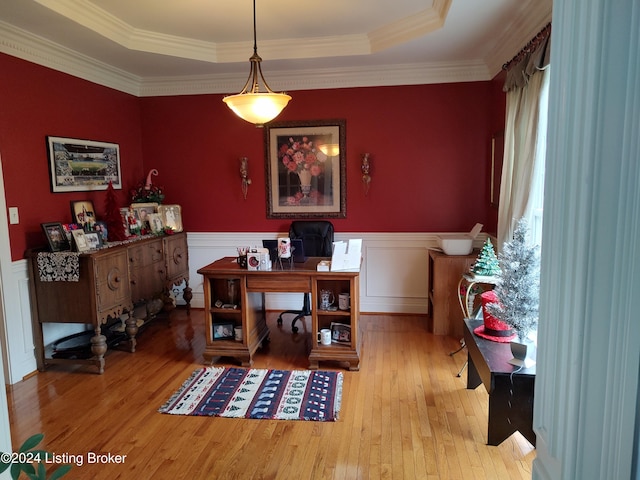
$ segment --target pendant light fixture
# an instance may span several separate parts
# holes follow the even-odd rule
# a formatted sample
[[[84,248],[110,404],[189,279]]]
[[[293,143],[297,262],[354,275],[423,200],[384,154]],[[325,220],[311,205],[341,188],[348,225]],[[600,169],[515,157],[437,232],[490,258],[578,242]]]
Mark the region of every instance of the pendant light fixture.
[[[262,60],[257,51],[256,28],[256,13],[255,0],[253,0],[253,14],[254,52],[250,59],[250,72],[249,77],[244,87],[240,93],[224,97],[223,100],[232,111],[241,118],[246,121],[260,126],[278,116],[292,98],[288,95],[283,93],[276,93],[271,90],[265,80],[262,73],[260,63]],[[260,91],[260,83],[264,87],[264,91]]]

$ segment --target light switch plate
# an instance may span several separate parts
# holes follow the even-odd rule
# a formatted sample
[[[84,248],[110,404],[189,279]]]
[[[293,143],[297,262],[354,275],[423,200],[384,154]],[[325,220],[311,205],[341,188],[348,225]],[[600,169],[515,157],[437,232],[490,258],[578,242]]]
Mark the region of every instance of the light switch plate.
[[[18,224],[19,220],[18,207],[9,207],[9,223],[12,224]]]

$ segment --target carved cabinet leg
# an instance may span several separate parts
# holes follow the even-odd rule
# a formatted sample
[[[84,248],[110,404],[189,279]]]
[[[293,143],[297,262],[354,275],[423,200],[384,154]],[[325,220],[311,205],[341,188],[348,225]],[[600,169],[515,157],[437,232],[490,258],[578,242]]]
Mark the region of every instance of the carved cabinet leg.
[[[125,322],[126,327],[125,328],[126,333],[129,337],[130,345],[130,350],[132,353],[135,352],[136,342],[136,335],[138,331],[137,319],[130,313]]]
[[[183,291],[183,298],[186,303],[186,308],[188,313],[190,313],[190,302],[193,296],[192,291],[192,290],[189,286],[188,280],[185,280],[185,287]]]
[[[96,329],[96,335],[90,339],[91,343],[91,352],[95,355],[100,374],[104,374],[104,356],[107,350],[106,337],[100,333],[100,329]]]

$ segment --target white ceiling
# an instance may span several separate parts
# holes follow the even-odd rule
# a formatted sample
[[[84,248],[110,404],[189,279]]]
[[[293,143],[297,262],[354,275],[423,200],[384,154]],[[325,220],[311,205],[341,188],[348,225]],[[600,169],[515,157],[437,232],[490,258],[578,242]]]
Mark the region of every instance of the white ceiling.
[[[265,77],[274,90],[288,90],[488,80],[540,30],[551,20],[552,0],[326,0],[320,1],[256,0],[258,51]],[[0,0],[0,51],[139,96],[197,93],[235,93],[241,89],[249,72],[249,58],[253,52],[253,0]]]

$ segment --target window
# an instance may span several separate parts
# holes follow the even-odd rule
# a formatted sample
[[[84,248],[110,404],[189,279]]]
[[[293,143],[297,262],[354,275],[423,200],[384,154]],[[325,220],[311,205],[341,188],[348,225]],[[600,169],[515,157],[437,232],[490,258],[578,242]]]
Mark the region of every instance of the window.
[[[525,214],[529,227],[529,240],[531,244],[541,246],[542,238],[543,205],[544,193],[544,184],[547,130],[548,108],[548,97],[549,87],[550,67],[548,67],[544,73],[544,78],[540,94],[539,114],[538,123],[538,135],[536,141],[536,153],[534,173],[531,190],[531,194],[528,208]]]

